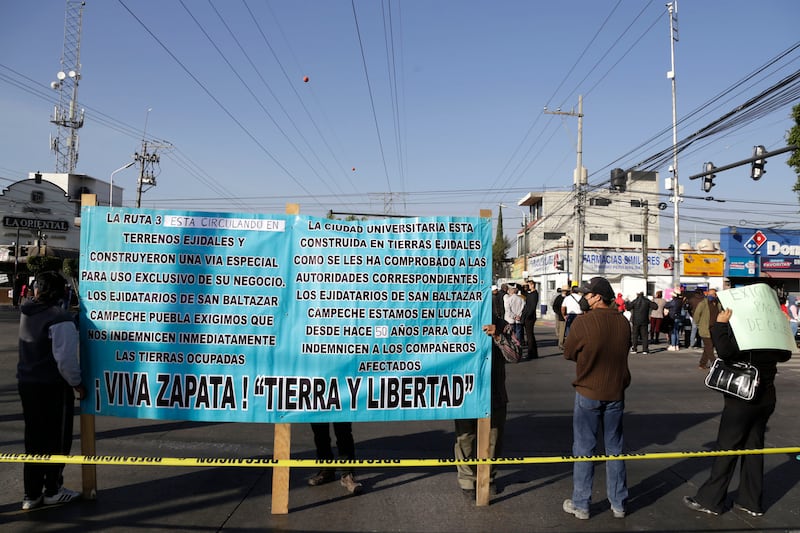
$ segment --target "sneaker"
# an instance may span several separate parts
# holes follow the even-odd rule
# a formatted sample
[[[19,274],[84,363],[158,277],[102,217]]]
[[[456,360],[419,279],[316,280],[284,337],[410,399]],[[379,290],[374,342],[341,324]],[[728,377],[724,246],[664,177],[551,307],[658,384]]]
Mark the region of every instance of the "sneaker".
[[[577,519],[585,520],[589,519],[589,510],[579,509],[575,507],[571,499],[564,500],[562,508],[563,508],[564,512],[574,515]]]
[[[43,501],[44,505],[51,505],[68,503],[81,497],[81,493],[76,491],[71,490],[64,487],[61,487],[58,492],[50,496],[44,494]]]
[[[348,473],[343,475],[340,480],[340,484],[346,489],[348,493],[355,495],[361,493],[363,488],[362,484],[356,481],[352,473]]]
[[[321,469],[315,475],[308,479],[308,485],[313,486],[317,486],[325,484],[331,482],[335,480],[335,471],[331,469]]]
[[[746,513],[747,514],[753,517],[760,517],[764,515],[764,512],[751,510],[742,506],[735,502],[734,506],[736,509]]]
[[[22,510],[30,510],[39,507],[42,503],[43,499],[43,495],[40,494],[38,498],[31,499],[25,496],[22,502]]]
[[[619,510],[612,507],[611,509],[613,514],[613,518],[621,519],[626,517],[626,512],[623,510]]]
[[[704,507],[700,504],[692,497],[684,496],[683,501],[684,505],[690,509],[700,512],[706,513],[718,517],[719,513],[710,509]]]

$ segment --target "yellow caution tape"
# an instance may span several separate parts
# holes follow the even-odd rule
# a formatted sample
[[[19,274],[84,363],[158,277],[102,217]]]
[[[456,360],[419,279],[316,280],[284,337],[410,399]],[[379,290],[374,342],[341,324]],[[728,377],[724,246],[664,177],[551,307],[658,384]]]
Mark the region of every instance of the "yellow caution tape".
[[[0,453],[0,463],[52,463],[75,464],[198,467],[212,466],[253,467],[359,467],[426,467],[489,464],[537,464],[570,463],[588,461],[682,459],[688,458],[743,455],[789,454],[800,453],[800,447],[774,448],[738,450],[632,453],[613,455],[530,457],[511,457],[507,458],[458,460],[454,459],[366,459],[344,460],[236,458],[160,457],[117,456],[111,455],[73,455],[6,453]]]

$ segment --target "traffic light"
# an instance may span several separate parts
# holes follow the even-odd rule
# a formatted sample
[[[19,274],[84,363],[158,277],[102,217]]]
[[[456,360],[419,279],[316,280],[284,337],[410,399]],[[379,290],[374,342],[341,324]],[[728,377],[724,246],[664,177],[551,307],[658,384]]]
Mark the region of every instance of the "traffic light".
[[[610,176],[611,174],[610,183],[610,189],[613,191],[622,192],[626,192],[627,177],[625,171],[619,168],[611,169]]]
[[[7,246],[9,256],[14,257],[16,254],[16,243],[12,243],[11,245]]]
[[[564,271],[565,269],[565,261],[562,259],[556,261],[556,270],[560,271]]]
[[[756,181],[760,179],[766,171],[764,169],[766,163],[766,159],[757,159],[751,163],[751,178]],[[767,152],[763,145],[757,145],[759,146],[754,146],[753,157],[760,156]]]
[[[703,177],[702,187],[704,192],[710,192],[711,189],[715,184],[713,180],[717,176],[711,172],[716,168],[711,161],[704,163],[704,172],[710,173]]]

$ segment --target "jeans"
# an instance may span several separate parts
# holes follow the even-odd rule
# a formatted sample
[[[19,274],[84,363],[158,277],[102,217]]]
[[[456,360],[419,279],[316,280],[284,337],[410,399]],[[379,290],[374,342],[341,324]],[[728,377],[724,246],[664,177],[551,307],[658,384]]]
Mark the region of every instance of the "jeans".
[[[524,328],[522,323],[518,322],[512,324],[513,334],[520,344],[524,346]]]
[[[624,400],[614,401],[602,401],[589,399],[576,392],[573,419],[573,456],[588,456],[595,455],[601,422],[603,429],[603,437],[606,455],[614,455],[623,453],[623,423]],[[621,460],[606,462],[606,493],[612,509],[624,511],[628,494],[625,463]],[[575,462],[573,469],[573,493],[572,500],[575,508],[589,511],[590,506],[595,462]]]
[[[683,332],[683,323],[682,319],[678,317],[674,319],[673,328],[670,337],[670,345],[675,346],[680,346],[680,339]]]

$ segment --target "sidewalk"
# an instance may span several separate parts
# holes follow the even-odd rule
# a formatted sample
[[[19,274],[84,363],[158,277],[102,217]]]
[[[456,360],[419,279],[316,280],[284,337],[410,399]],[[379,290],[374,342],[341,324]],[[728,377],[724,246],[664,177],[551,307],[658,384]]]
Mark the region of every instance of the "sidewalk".
[[[712,459],[652,460],[627,460],[630,500],[626,519],[613,519],[605,496],[603,463],[597,464],[591,520],[581,521],[561,511],[561,502],[571,494],[571,464],[533,465],[505,465],[498,470],[498,493],[487,507],[478,507],[457,488],[454,468],[368,467],[355,472],[366,488],[361,496],[348,496],[338,482],[310,488],[305,481],[315,471],[295,467],[290,473],[289,515],[270,514],[272,472],[269,468],[126,466],[97,466],[99,494],[96,500],[21,512],[22,465],[0,463],[0,524],[3,532],[80,531],[210,531],[357,532],[378,531],[419,532],[726,531],[800,531],[800,462],[792,455],[767,455],[765,459],[767,515],[756,519],[733,510],[717,518],[689,511],[681,503],[682,496],[692,494],[707,475]],[[628,392],[625,423],[626,447],[630,452],[696,451],[713,447],[722,403],[721,396],[706,389],[695,364],[700,351],[667,352],[663,351],[630,357],[633,382]],[[509,368],[507,383],[510,399],[504,457],[557,456],[571,453],[572,390],[570,383],[574,367],[557,353],[551,326],[536,323],[541,357]],[[141,420],[97,417],[97,454],[176,457],[272,457],[273,427],[267,424],[221,424]],[[354,426],[358,458],[450,458],[453,454],[452,421],[361,423]],[[0,312],[0,452],[23,451],[23,427],[14,374],[16,359],[16,317]],[[800,398],[800,360],[794,359],[780,369],[777,381],[779,403],[767,433],[767,447],[800,446],[800,430],[794,412]],[[313,458],[314,445],[309,426],[302,424],[292,426],[292,458]],[[66,466],[66,486],[80,489],[80,466]],[[80,453],[77,438],[72,453]]]

